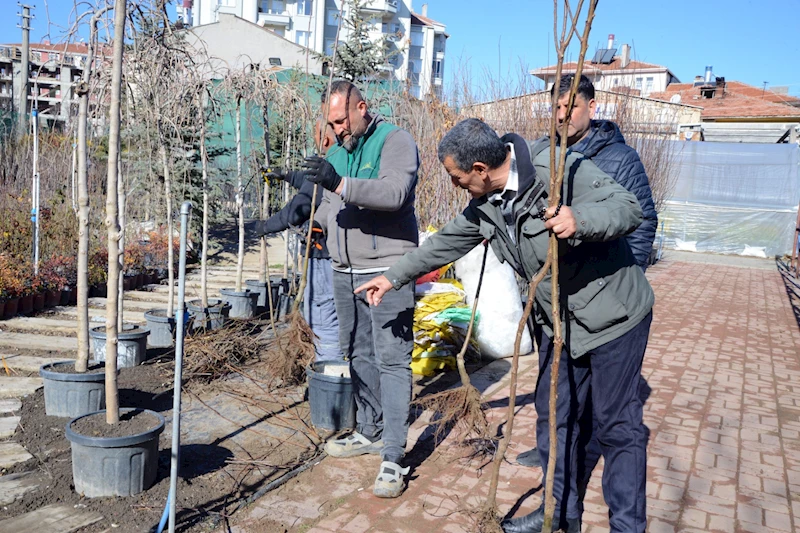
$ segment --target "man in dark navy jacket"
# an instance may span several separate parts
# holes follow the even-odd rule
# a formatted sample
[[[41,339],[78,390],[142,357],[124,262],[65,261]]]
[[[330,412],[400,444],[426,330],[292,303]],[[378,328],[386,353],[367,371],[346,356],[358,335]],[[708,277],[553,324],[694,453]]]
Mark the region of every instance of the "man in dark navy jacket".
[[[586,76],[582,74],[578,87],[578,91],[570,118],[566,145],[573,151],[583,154],[604,172],[638,198],[643,214],[643,222],[634,232],[624,237],[629,245],[637,263],[643,271],[647,268],[658,224],[657,215],[647,174],[636,150],[626,144],[623,136],[616,123],[606,120],[593,120],[596,109],[595,92],[594,86]],[[572,473],[570,497],[568,499],[573,508],[569,510],[569,516],[580,516],[583,511],[583,499],[591,474],[601,455],[599,443],[594,435],[591,404],[584,411],[581,427],[578,457],[578,471]],[[557,88],[559,92],[557,115],[559,129],[566,117],[569,91],[574,79],[574,73],[562,76],[559,85],[551,87],[551,95]],[[540,451],[535,448],[518,455],[517,462],[525,466],[541,466]],[[638,385],[644,390],[647,386],[642,378]]]
[[[331,258],[320,230],[310,250],[308,280],[304,296],[304,312],[306,319],[316,336],[315,347],[317,361],[344,361],[339,345],[338,321],[333,296]],[[281,232],[290,227],[301,226],[309,221],[313,194],[314,184],[306,180],[303,171],[291,171],[285,174],[278,172],[271,172],[266,175],[267,179],[285,180],[299,192],[279,211],[269,218],[256,223],[254,234],[259,236]],[[325,153],[336,141],[331,129],[326,127],[326,134],[322,140],[321,153]],[[318,120],[315,127],[315,139],[318,139],[322,122]],[[323,196],[321,188],[317,193],[316,206],[320,205]]]

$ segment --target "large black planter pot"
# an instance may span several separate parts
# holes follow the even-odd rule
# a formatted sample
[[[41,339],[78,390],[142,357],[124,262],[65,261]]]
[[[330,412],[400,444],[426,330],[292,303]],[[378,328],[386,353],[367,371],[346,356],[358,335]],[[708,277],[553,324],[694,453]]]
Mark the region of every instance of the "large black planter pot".
[[[144,314],[149,332],[147,339],[147,344],[152,347],[172,347],[177,324],[174,316],[168,316],[166,310],[162,309],[152,309],[145,312]]]
[[[48,416],[67,417],[74,418],[105,408],[105,389],[104,380],[105,376],[103,372],[71,373],[66,373],[55,371],[58,366],[74,365],[75,361],[66,361],[41,365],[39,373],[43,380],[45,404],[45,411]]]
[[[125,324],[122,331],[118,332],[117,359],[117,364],[118,368],[134,367],[140,364],[146,360],[146,356],[147,338],[150,330],[132,324]],[[106,326],[99,326],[90,329],[89,333],[93,347],[94,361],[101,362],[106,360]]]
[[[256,303],[257,307],[263,307],[267,306],[267,283],[256,280],[246,280],[245,284],[247,288],[250,292],[258,295],[257,301]]]
[[[256,313],[256,305],[258,297],[258,293],[253,293],[247,289],[243,291],[237,291],[231,288],[223,288],[219,290],[223,298],[231,306],[228,317],[232,318],[252,318]]]
[[[143,411],[158,419],[158,426],[140,434],[121,437],[94,437],[78,434],[72,430],[72,425],[78,420],[87,416],[104,415],[105,411],[100,411],[72,419],[66,424],[66,437],[71,443],[74,487],[75,491],[88,497],[129,496],[142,492],[152,486],[156,478],[158,466],[158,442],[165,425],[165,420],[160,414],[149,410]],[[122,408],[119,415],[137,410],[130,408]]]
[[[230,304],[218,299],[208,299],[208,307],[202,307],[202,299],[187,301],[187,308],[192,317],[192,330],[195,331],[215,330],[223,327],[231,308]]]

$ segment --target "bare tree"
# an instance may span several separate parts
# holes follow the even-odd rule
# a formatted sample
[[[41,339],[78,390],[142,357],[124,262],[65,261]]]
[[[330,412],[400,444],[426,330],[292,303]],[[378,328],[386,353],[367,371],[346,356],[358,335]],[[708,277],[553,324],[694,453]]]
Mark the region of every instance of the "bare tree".
[[[106,209],[107,213],[106,224],[108,232],[108,294],[106,328],[106,422],[112,424],[119,423],[119,403],[117,383],[117,344],[118,340],[117,315],[118,282],[122,266],[120,261],[119,244],[121,233],[118,216],[117,194],[118,180],[118,157],[120,146],[120,105],[122,89],[122,67],[126,12],[126,0],[116,0],[114,10],[114,28],[111,103],[109,114],[109,147]]]
[[[79,97],[78,126],[77,140],[78,144],[77,156],[78,164],[78,189],[79,243],[77,261],[77,272],[78,322],[77,326],[78,350],[75,366],[76,372],[85,372],[88,366],[89,350],[88,276],[89,238],[89,194],[87,170],[87,123],[89,107],[89,95],[94,63],[94,53],[97,41],[97,25],[101,17],[109,10],[111,6],[107,6],[95,12],[90,21],[90,35],[82,80],[76,91]]]

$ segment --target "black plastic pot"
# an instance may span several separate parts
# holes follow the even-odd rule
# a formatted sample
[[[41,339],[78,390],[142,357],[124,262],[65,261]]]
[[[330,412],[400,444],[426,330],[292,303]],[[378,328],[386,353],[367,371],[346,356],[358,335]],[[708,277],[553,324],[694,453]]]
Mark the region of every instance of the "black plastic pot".
[[[334,431],[338,431],[355,427],[356,407],[353,392],[353,384],[350,376],[324,375],[326,362],[318,362],[306,367],[306,373],[308,380],[308,391],[312,425],[317,428]]]
[[[149,332],[147,339],[147,344],[152,347],[172,347],[176,328],[176,320],[174,316],[168,316],[166,310],[162,309],[151,309],[144,313],[145,318]]]
[[[74,365],[75,361],[65,361],[41,365],[39,373],[43,379],[46,416],[52,416],[73,418],[103,409],[105,405],[105,376],[103,372],[95,373],[66,373],[55,371],[54,368],[67,365]]]
[[[187,302],[187,308],[192,317],[192,330],[214,330],[223,327],[231,308],[230,304],[219,299],[208,299],[208,307],[202,307],[202,301],[198,299]]]
[[[66,437],[71,443],[73,470],[73,479],[76,492],[87,497],[128,496],[139,493],[153,485],[156,478],[158,466],[158,441],[165,425],[165,420],[160,414],[149,410],[143,410],[160,422],[156,427],[140,434],[121,437],[94,437],[78,434],[72,430],[73,423],[83,417],[98,415],[106,411],[99,411],[71,419],[66,426]],[[131,408],[120,409],[120,415],[137,410]]]
[[[254,293],[247,289],[243,291],[237,291],[231,288],[223,288],[219,290],[223,297],[231,307],[228,316],[231,318],[252,318],[256,313],[256,305],[258,294]]]
[[[117,357],[117,364],[118,368],[132,367],[140,364],[146,360],[146,356],[147,338],[150,330],[139,326],[131,324],[125,324],[122,331],[118,332]],[[89,333],[93,347],[94,360],[98,362],[106,361],[106,326],[99,326],[90,329]]]
[[[250,292],[258,295],[257,301],[256,303],[257,307],[265,307],[267,304],[267,283],[256,280],[246,280],[245,284],[247,288]]]

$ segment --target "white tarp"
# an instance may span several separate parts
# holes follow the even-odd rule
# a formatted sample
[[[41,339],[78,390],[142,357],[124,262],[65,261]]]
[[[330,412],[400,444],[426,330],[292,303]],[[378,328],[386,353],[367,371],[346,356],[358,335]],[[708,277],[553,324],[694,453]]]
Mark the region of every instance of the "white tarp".
[[[800,197],[800,148],[794,144],[772,144],[685,142],[676,142],[676,171],[678,175],[674,191],[659,218],[664,224],[665,248],[695,249],[699,252],[709,252],[731,254],[756,254],[762,249],[767,257],[791,252],[791,245]]]

